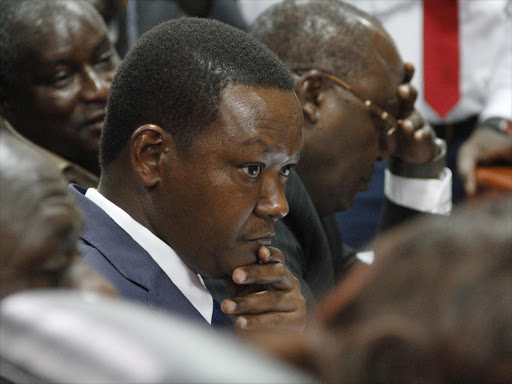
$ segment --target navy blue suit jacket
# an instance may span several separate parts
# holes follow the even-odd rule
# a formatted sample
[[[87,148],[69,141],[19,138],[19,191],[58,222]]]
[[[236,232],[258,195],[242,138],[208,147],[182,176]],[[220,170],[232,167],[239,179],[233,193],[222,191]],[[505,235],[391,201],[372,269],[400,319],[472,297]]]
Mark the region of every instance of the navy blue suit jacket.
[[[100,208],[85,196],[86,189],[75,184],[70,184],[70,189],[85,216],[85,225],[79,241],[79,249],[83,259],[116,287],[121,297],[145,303],[150,306],[157,307],[191,319],[209,325],[204,318],[176,286],[149,254],[126,232],[120,227]]]

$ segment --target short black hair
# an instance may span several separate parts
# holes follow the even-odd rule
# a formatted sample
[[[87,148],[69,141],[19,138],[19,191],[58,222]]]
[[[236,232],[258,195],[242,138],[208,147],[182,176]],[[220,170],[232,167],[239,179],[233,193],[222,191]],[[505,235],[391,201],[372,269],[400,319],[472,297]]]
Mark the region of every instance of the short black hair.
[[[162,23],[145,33],[128,53],[120,66],[112,84],[109,96],[106,119],[100,146],[100,161],[103,168],[111,163],[119,154],[137,128],[144,124],[157,124],[168,132],[181,144],[186,145],[205,128],[216,120],[223,89],[230,85],[243,85],[259,87],[275,87],[286,90],[294,90],[294,81],[288,69],[262,44],[243,31],[214,20],[195,18],[181,18]]]
[[[363,18],[380,27],[380,23],[372,17],[354,7],[340,1],[314,1],[308,2],[289,0],[277,4],[264,11],[249,27],[249,33],[263,43],[283,61],[293,71],[306,70],[315,68],[333,73],[344,78],[365,73],[375,54],[372,50],[373,46],[368,30],[361,20]]]

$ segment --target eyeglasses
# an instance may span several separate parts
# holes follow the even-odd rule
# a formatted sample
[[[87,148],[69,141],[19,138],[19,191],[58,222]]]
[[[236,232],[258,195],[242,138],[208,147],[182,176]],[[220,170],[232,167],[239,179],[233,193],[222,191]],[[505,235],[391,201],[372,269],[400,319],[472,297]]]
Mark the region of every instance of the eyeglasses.
[[[377,115],[382,120],[387,123],[387,127],[385,128],[385,132],[388,136],[392,135],[397,128],[402,122],[402,119],[397,119],[392,115],[372,102],[372,101],[363,97],[356,91],[347,83],[336,76],[327,72],[321,72],[321,75],[327,78],[349,92],[360,101],[371,111]],[[299,76],[303,75],[306,71],[295,71]]]

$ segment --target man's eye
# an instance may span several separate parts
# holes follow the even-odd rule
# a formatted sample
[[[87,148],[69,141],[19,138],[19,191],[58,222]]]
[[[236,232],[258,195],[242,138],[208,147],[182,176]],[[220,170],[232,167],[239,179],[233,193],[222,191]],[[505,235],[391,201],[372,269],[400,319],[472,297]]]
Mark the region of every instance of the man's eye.
[[[111,51],[108,52],[104,54],[99,57],[98,62],[105,62],[111,60],[113,55]]]
[[[66,85],[71,81],[72,75],[70,72],[64,71],[59,71],[53,76],[49,79],[49,83],[58,87]]]
[[[98,65],[105,64],[110,64],[113,62],[114,58],[114,52],[111,50],[110,50],[106,52],[97,59],[96,64],[100,64]]]
[[[113,72],[117,67],[118,57],[115,50],[111,49],[98,57],[93,64],[96,69],[99,73],[103,73],[101,72],[108,73]]]
[[[290,164],[283,167],[280,172],[283,176],[289,176],[293,167],[294,166]]]
[[[249,177],[254,178],[258,177],[261,172],[262,167],[260,166],[262,165],[248,165],[250,166],[243,167],[242,170],[245,174],[247,174]]]

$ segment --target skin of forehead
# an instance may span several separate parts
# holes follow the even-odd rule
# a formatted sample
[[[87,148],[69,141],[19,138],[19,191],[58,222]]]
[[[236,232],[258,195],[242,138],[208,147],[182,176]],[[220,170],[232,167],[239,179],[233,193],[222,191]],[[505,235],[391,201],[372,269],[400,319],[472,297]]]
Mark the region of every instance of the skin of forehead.
[[[67,194],[66,185],[55,164],[43,154],[25,144],[7,132],[0,132],[0,204],[2,213],[0,219],[4,228],[2,232],[9,232],[14,235],[22,233],[29,223],[36,218],[34,214],[38,212],[38,207],[45,202],[45,198],[51,197],[53,203],[55,198],[61,199],[62,203],[71,207],[71,203]]]
[[[366,84],[376,83],[379,85],[378,92],[373,91],[373,97],[372,101],[384,108],[391,109],[392,114],[397,107],[396,89],[402,81],[404,77],[404,71],[403,62],[396,46],[390,36],[381,25],[377,24],[371,20],[357,15],[352,15],[356,20],[365,26],[365,31],[369,34],[373,46],[369,48],[367,58],[367,70],[363,72],[355,79],[348,79],[352,86],[356,87],[357,83],[361,82],[363,95],[370,90],[365,89]]]
[[[23,18],[19,20],[16,26],[16,40],[19,51],[24,48],[36,48],[50,36],[55,39],[67,39],[70,28],[75,29],[79,28],[78,20],[97,26],[106,31],[106,26],[98,13],[88,4],[81,1],[65,1],[54,4],[51,14],[43,16],[34,12],[26,12]]]
[[[43,195],[42,191],[49,186],[66,191],[65,183],[57,167],[47,156],[17,139],[12,137],[7,133],[1,133],[2,141],[0,147],[2,154],[1,156],[2,160],[0,166],[2,183],[0,187],[2,195],[11,193],[18,194],[25,190],[29,190],[34,192],[39,191],[38,195]]]

